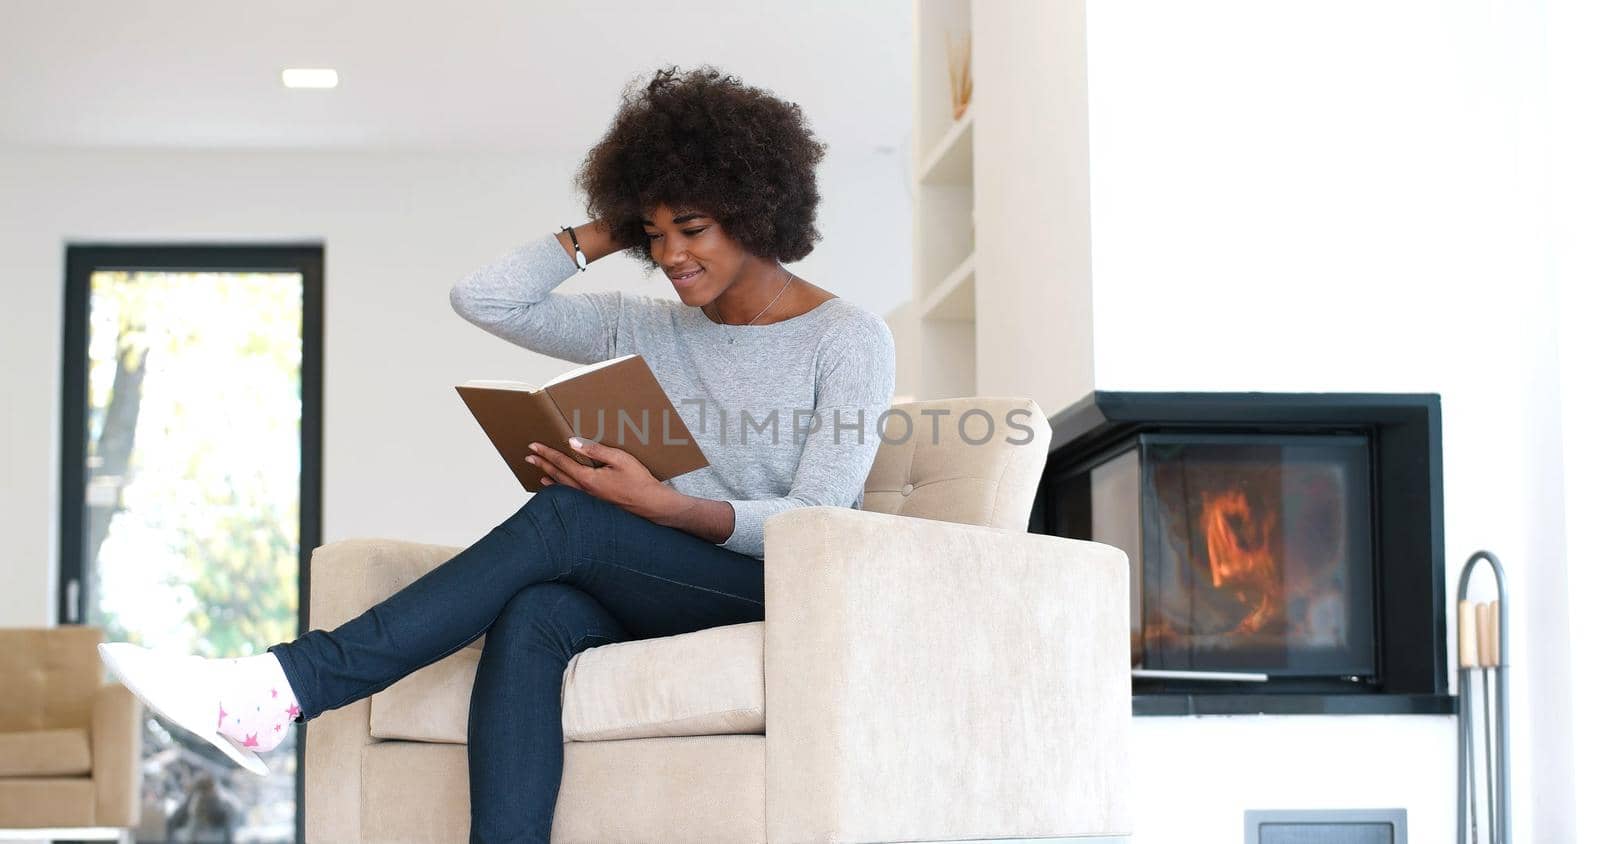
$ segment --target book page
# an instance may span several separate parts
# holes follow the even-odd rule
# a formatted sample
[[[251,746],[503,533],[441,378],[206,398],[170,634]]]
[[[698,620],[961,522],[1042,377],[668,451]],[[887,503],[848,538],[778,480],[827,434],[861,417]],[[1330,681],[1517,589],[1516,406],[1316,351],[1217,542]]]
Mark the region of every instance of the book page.
[[[551,386],[606,367],[637,356],[634,354],[630,354],[579,367],[561,374],[544,383],[546,389]]]
[[[487,389],[533,392],[537,392],[540,388],[534,385],[518,381],[483,379],[471,380],[460,386]]]

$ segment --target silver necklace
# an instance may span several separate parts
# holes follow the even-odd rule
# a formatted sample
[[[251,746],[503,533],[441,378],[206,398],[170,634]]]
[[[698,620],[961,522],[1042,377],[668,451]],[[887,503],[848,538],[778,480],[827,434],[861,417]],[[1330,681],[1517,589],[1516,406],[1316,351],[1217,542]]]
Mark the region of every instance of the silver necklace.
[[[761,310],[757,315],[746,323],[739,325],[748,326],[752,325],[764,315],[782,295],[795,278],[792,272],[785,268],[788,278],[783,286],[766,307]],[[736,341],[732,332],[726,332],[727,323],[720,315],[720,311],[713,300],[710,304],[719,324],[724,326],[724,331],[728,336],[728,343],[732,344]]]

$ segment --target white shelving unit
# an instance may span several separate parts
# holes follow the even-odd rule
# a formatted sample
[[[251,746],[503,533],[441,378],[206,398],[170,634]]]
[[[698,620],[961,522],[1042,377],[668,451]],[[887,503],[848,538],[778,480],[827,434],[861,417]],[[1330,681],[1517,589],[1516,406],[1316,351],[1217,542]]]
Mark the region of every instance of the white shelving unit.
[[[914,337],[900,338],[901,354],[915,356],[906,368],[913,383],[900,385],[899,393],[919,399],[945,398],[976,393],[977,221],[974,212],[974,149],[979,115],[975,80],[973,101],[958,120],[953,114],[946,42],[958,44],[972,34],[972,0],[920,0],[916,8],[915,32],[915,183],[913,237],[914,299],[901,321],[901,330]]]
[[[1050,413],[1070,405],[1094,385],[1088,175],[1086,10],[1084,0],[916,0],[914,23],[914,159],[908,168],[913,185],[913,298],[888,316],[898,348],[897,397],[933,399],[970,395],[1027,395]],[[946,42],[958,43],[971,33],[973,95],[959,120],[952,113]]]
[[[934,287],[921,301],[920,316],[925,320],[973,322],[975,318],[975,255],[970,255]]]

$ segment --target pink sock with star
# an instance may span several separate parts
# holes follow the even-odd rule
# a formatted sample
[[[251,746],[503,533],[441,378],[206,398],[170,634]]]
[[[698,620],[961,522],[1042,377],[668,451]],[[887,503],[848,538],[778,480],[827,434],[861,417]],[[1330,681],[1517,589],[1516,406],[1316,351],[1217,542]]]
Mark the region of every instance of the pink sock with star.
[[[301,713],[298,703],[276,656],[270,652],[246,658],[212,660],[216,673],[216,689],[218,696],[217,731],[247,749],[261,753],[275,748],[291,730],[294,719]]]

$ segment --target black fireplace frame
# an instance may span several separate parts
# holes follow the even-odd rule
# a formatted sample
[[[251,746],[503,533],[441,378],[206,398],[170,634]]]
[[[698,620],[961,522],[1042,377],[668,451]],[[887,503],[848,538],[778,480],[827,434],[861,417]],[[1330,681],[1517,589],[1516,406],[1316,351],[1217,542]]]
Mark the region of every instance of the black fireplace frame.
[[[1127,392],[1095,391],[1051,418],[1051,448],[1030,519],[1030,532],[1068,536],[1068,531],[1053,524],[1055,482],[1119,451],[1129,439],[1142,433],[1363,434],[1371,442],[1378,674],[1368,681],[1333,684],[1273,680],[1266,683],[1225,683],[1139,679],[1134,684],[1134,715],[1239,714],[1447,714],[1455,712],[1455,699],[1449,695],[1446,648],[1441,413],[1439,394]]]

